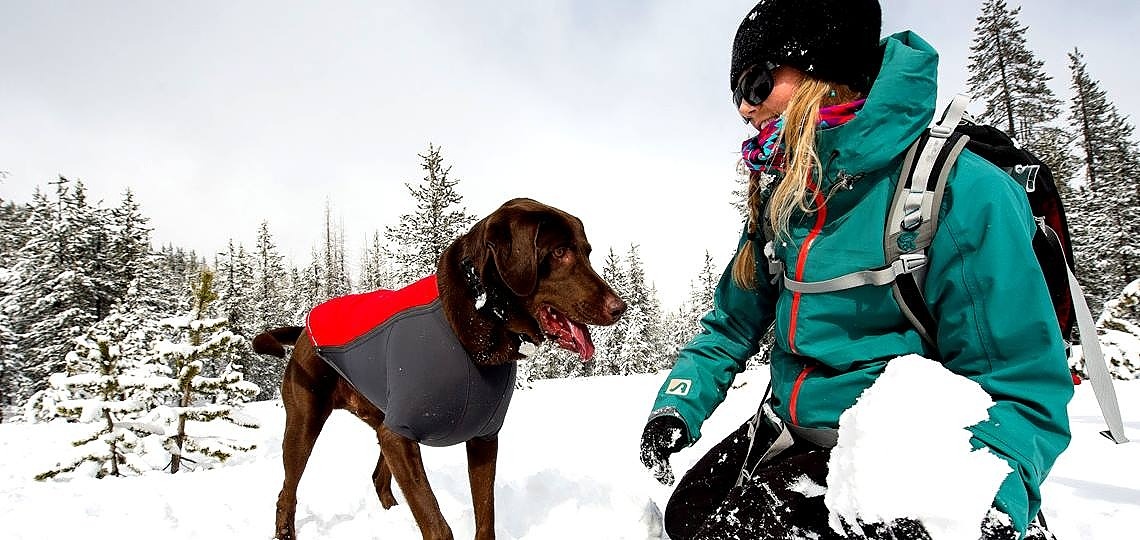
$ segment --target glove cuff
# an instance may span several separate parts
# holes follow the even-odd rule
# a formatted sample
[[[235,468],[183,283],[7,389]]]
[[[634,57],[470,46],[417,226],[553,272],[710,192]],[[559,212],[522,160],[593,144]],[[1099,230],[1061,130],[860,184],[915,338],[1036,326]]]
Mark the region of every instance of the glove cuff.
[[[681,436],[669,450],[672,452],[678,451],[688,446],[692,443],[687,424],[675,407],[662,407],[652,412],[649,417],[646,426],[647,431],[653,426],[659,425],[664,429],[672,427],[680,430]]]

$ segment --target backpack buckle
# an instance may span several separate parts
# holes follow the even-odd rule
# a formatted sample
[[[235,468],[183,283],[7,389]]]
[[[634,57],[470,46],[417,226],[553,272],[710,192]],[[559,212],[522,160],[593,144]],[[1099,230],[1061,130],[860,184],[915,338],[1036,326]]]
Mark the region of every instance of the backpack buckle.
[[[1036,180],[1040,165],[1014,165],[1012,176],[1023,186],[1027,193],[1033,193],[1036,189]]]
[[[933,137],[942,138],[944,139],[949,137],[953,133],[956,126],[940,125],[936,125],[929,128],[930,135]]]
[[[767,262],[768,275],[772,276],[770,284],[777,284],[784,275],[784,264],[776,255],[773,241],[768,241],[763,248],[763,253]]]
[[[927,258],[924,253],[906,253],[900,255],[898,259],[891,265],[894,269],[895,275],[910,274],[922,269],[926,266]]]

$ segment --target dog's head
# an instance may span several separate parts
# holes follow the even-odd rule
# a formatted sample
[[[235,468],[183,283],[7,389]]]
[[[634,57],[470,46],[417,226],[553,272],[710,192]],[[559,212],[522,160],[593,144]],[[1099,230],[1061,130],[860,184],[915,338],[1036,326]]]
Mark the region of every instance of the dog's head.
[[[586,325],[610,325],[616,322],[625,311],[626,305],[592,267],[589,258],[591,248],[579,219],[565,212],[530,199],[509,200],[472,228],[471,235],[475,245],[473,261],[489,286],[499,285],[532,317],[546,338],[555,340],[562,348],[578,353],[584,362],[593,357],[594,347]]]

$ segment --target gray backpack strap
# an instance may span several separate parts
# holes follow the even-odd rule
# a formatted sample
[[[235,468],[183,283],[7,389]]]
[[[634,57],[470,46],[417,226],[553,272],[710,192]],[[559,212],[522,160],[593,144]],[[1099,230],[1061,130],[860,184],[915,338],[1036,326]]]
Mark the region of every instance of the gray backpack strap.
[[[810,294],[831,292],[853,288],[866,285],[879,286],[888,285],[896,281],[898,276],[921,271],[925,265],[926,261],[925,255],[919,254],[901,254],[891,265],[877,269],[854,272],[826,280],[813,282],[803,282],[794,280],[784,275],[783,280],[784,287],[792,291]]]
[[[884,249],[887,261],[899,261],[908,256],[916,270],[898,276],[892,286],[892,293],[904,314],[912,323],[922,338],[936,348],[936,323],[927,305],[924,294],[926,253],[937,230],[939,214],[946,184],[952,166],[969,141],[969,137],[953,131],[961,121],[969,102],[968,96],[960,94],[954,97],[939,122],[933,126],[910,147],[904,159],[884,234]]]
[[[967,97],[960,95],[954,98],[941,119],[908,149],[885,230],[886,265],[880,268],[855,272],[822,281],[810,282],[797,281],[787,276],[783,264],[775,255],[773,234],[765,229],[766,242],[764,251],[773,283],[780,283],[789,290],[807,294],[828,293],[867,285],[876,286],[892,285],[897,301],[924,339],[932,343],[934,325],[921,294],[921,285],[925,279],[926,252],[937,226],[938,212],[950,167],[969,139],[954,130],[962,118],[969,101]],[[906,249],[901,249],[899,238],[908,235]],[[915,309],[907,309],[910,304],[915,304]],[[924,304],[920,311],[916,304]]]
[[[1122,419],[1112,381],[1105,362],[1094,321],[1086,302],[1083,291],[1071,269],[1065,264],[1068,274],[1068,282],[1075,309],[1086,370],[1096,398],[1109,429],[1100,433],[1118,444],[1129,442],[1123,431]]]

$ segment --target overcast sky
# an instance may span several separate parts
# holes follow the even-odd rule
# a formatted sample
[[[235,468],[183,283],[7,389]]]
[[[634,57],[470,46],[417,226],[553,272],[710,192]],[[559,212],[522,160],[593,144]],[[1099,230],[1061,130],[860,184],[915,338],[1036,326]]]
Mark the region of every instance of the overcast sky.
[[[0,169],[11,174],[0,182],[1,199],[28,202],[34,189],[59,174],[83,180],[95,198],[114,206],[129,186],[151,219],[156,243],[173,243],[212,256],[232,238],[251,247],[259,223],[266,219],[285,256],[302,265],[318,240],[326,200],[343,223],[350,249],[359,248],[372,231],[393,223],[413,205],[403,183],[422,179],[419,157],[430,143],[442,146],[469,213],[482,217],[510,197],[529,196],[582,217],[600,268],[607,249],[639,244],[648,273],[669,309],[682,300],[708,249],[720,265],[726,264],[741,224],[730,204],[740,141],[750,135],[731,105],[726,76],[733,33],[755,1],[500,0],[495,2],[377,1],[284,2],[280,1],[0,1]],[[1050,85],[1063,98],[1070,96],[1066,52],[1078,46],[1109,97],[1136,123],[1140,3],[1122,0],[1036,0],[1023,3],[1021,21],[1029,26],[1027,40],[1054,78]],[[965,87],[967,55],[981,1],[884,0],[884,34],[912,28],[941,51],[941,102]]]

